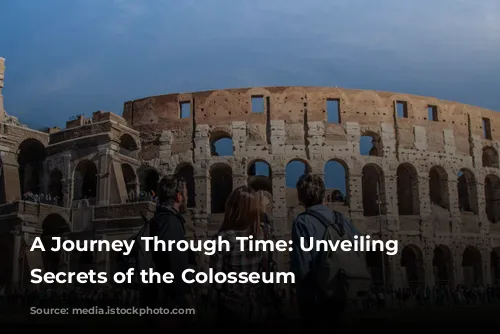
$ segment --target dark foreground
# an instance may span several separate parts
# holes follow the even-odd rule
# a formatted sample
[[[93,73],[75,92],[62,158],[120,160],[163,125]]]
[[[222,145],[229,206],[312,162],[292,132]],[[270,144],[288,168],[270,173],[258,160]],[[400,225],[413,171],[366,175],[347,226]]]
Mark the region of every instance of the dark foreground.
[[[400,330],[437,330],[474,329],[478,330],[493,325],[500,325],[500,305],[482,305],[480,306],[424,307],[390,310],[370,311],[364,314],[351,314],[346,317],[346,325],[348,329],[357,330]],[[147,317],[120,315],[96,315],[58,316],[52,315],[34,316],[26,314],[4,314],[0,314],[0,332],[10,332],[9,328],[17,331],[26,326],[35,327],[39,329],[44,327],[62,330],[68,330],[72,332],[96,329],[119,330],[123,328],[132,329],[149,327],[149,321]],[[290,319],[275,324],[272,326],[291,332],[299,332],[298,320]],[[195,326],[205,330],[212,329],[213,325],[203,323]],[[240,328],[235,332],[243,332],[245,328]],[[182,316],[170,316],[174,317],[184,317]]]

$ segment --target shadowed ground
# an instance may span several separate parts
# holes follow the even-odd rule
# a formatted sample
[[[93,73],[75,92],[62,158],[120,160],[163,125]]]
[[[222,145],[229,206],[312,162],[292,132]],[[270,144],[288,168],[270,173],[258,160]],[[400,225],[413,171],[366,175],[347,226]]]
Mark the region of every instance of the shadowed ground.
[[[347,316],[346,322],[349,329],[372,330],[413,330],[417,328],[421,330],[432,329],[446,330],[471,328],[478,329],[484,326],[500,325],[500,305],[486,306],[476,306],[432,307],[422,307],[393,310],[370,311],[363,315]],[[81,316],[46,316],[12,315],[4,314],[0,316],[1,328],[10,325],[14,326],[18,329],[23,326],[49,327],[56,326],[74,330],[101,329],[105,328],[112,329],[146,327],[148,323],[147,317],[117,315],[113,316],[93,315]],[[288,332],[296,332],[299,328],[298,320],[289,320],[284,323],[275,324]],[[207,329],[212,326],[202,324],[202,328]],[[241,327],[240,331],[245,329]]]

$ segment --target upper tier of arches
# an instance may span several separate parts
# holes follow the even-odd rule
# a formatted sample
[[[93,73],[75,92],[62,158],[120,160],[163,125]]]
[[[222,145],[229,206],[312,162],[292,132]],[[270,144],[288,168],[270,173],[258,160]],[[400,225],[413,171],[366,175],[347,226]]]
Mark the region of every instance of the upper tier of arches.
[[[500,138],[495,130],[500,124],[500,115],[490,110],[469,105],[427,97],[407,94],[366,90],[354,90],[329,87],[254,87],[248,88],[221,90],[154,96],[127,102],[124,106],[123,116],[131,126],[138,130],[147,127],[153,127],[157,130],[171,130],[185,127],[190,128],[197,124],[226,125],[231,121],[241,121],[257,124],[264,124],[274,120],[283,120],[289,123],[323,121],[329,124],[337,124],[356,122],[360,124],[387,123],[398,122],[402,127],[410,124],[430,127],[434,129],[448,128],[463,135],[476,135],[495,140]]]

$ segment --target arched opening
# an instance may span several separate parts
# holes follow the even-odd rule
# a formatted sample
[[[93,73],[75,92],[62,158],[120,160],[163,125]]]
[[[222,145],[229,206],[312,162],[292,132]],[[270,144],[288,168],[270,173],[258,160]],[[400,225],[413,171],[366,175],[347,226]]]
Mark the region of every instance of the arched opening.
[[[477,248],[470,246],[465,249],[463,256],[462,262],[464,281],[464,285],[468,286],[472,286],[478,284],[482,284],[483,279],[482,274],[482,259],[481,254]]]
[[[38,194],[41,193],[42,180],[43,176],[43,163],[46,157],[46,152],[45,148],[41,142],[35,139],[27,139],[20,144],[18,153],[19,175],[21,193],[23,196],[28,193]]]
[[[134,151],[138,149],[138,146],[136,142],[131,135],[127,134],[123,134],[120,138],[120,149],[122,149],[126,151]]]
[[[188,164],[184,164],[182,165],[177,167],[176,173],[180,176],[185,180],[188,194],[188,198],[187,205],[188,208],[192,208],[196,207],[196,200],[195,196],[196,193],[195,188],[194,169],[192,165]]]
[[[383,171],[379,166],[372,164],[368,164],[363,167],[362,174],[362,186],[363,206],[364,216],[371,216],[384,215],[386,206],[385,183]]]
[[[225,213],[225,205],[228,198],[233,189],[233,178],[232,171],[231,167],[225,164],[216,164],[211,167],[210,171],[211,183],[211,213],[215,214],[218,213]]]
[[[263,161],[254,161],[249,165],[247,173],[248,177],[247,183],[251,187],[256,191],[264,191],[268,192],[272,194],[272,176],[271,169],[268,163]]]
[[[311,172],[311,169],[308,163],[302,160],[294,159],[287,164],[285,171],[285,183],[288,188],[296,188],[296,184],[300,177],[306,173]]]
[[[136,174],[133,168],[128,164],[122,164],[121,167],[122,173],[124,180],[124,182],[128,196],[128,200],[132,202],[136,200],[137,196],[136,192],[137,180]]]
[[[404,247],[402,251],[401,258],[401,265],[404,269],[404,273],[406,277],[406,281],[409,288],[413,289],[422,288],[425,284],[425,273],[423,263],[423,256],[421,251],[418,247],[413,245],[409,245]]]
[[[348,203],[348,169],[345,163],[341,161],[337,160],[330,160],[325,164],[324,168],[324,172],[325,188],[327,192],[331,192],[330,202],[338,202],[346,204]]]
[[[478,213],[477,191],[477,187],[474,175],[470,170],[466,169],[461,169],[458,174],[458,185],[459,203],[459,207],[460,211],[469,212],[476,214]]]
[[[233,141],[231,137],[228,133],[221,131],[217,131],[210,134],[210,140],[211,156],[232,156],[234,151],[233,146]]]
[[[398,207],[399,215],[418,215],[420,210],[419,205],[418,175],[416,170],[410,163],[405,163],[398,166],[397,171],[397,185],[398,203]]]
[[[73,198],[74,200],[91,199],[95,199],[97,196],[97,174],[98,174],[96,165],[92,161],[88,160],[84,160],[79,162],[75,169],[74,184],[74,193]]]
[[[62,172],[58,169],[56,168],[51,171],[49,179],[49,194],[52,200],[55,205],[62,205],[64,196],[63,193],[63,186],[62,182],[63,176]]]
[[[497,223],[500,219],[500,178],[495,175],[487,175],[485,179],[484,192],[485,190],[485,209],[488,220],[493,224]]]
[[[60,236],[66,234],[70,232],[70,226],[63,217],[58,214],[53,213],[47,216],[44,220],[42,224],[42,240],[44,247],[48,250],[48,249],[56,246],[56,241],[51,238],[55,236]],[[52,251],[46,251],[48,252],[42,252],[42,256],[44,264],[45,271],[56,272],[60,271],[60,268],[62,264],[62,256],[61,251],[56,252]]]
[[[383,157],[383,149],[381,137],[376,133],[370,131],[362,134],[360,141],[360,154],[364,156],[374,156]]]
[[[493,286],[495,286],[500,287],[500,247],[497,247],[492,249],[491,254],[491,262],[490,260],[491,268],[491,282]]]
[[[390,282],[390,267],[389,256],[383,252],[379,251],[371,251],[366,253],[366,261],[367,265],[370,270],[374,285],[380,287],[388,287],[388,283]]]
[[[436,286],[454,286],[453,267],[453,256],[451,251],[448,247],[444,245],[440,245],[434,249],[433,260],[433,269]]]
[[[430,169],[429,176],[429,191],[431,203],[445,209],[449,209],[448,177],[446,172],[441,166],[435,166]]]
[[[141,190],[139,196],[140,201],[156,201],[156,194],[160,177],[158,172],[152,168],[146,168],[141,174],[141,180],[140,184]]]
[[[497,151],[495,148],[488,146],[490,147],[484,147],[483,150],[482,157],[482,161],[483,167],[499,168],[499,156]]]

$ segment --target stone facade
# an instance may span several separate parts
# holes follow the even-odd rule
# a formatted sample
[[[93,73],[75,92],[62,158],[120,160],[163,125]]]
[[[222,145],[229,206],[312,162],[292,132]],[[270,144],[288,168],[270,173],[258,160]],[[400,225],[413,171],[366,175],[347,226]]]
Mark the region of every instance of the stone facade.
[[[12,259],[4,258],[2,283],[24,284],[23,270],[52,263],[59,269],[72,268],[82,255],[67,254],[52,262],[26,253],[21,245],[28,245],[34,236],[65,233],[70,237],[86,237],[116,239],[127,237],[142,224],[141,213],[151,216],[155,206],[150,196],[161,176],[179,172],[187,179],[190,199],[188,216],[188,237],[207,238],[214,234],[223,218],[223,204],[229,192],[238,186],[250,184],[268,197],[269,215],[278,238],[289,239],[292,220],[301,210],[294,189],[286,187],[287,165],[298,160],[311,172],[323,176],[328,173],[327,164],[337,162],[344,169],[346,193],[339,197],[338,190],[328,189],[326,204],[350,217],[357,227],[375,238],[400,240],[400,253],[388,258],[376,253],[367,254],[367,261],[377,279],[394,286],[418,286],[440,284],[498,284],[500,277],[500,174],[498,153],[500,136],[495,130],[500,123],[500,116],[495,112],[468,105],[425,97],[393,93],[320,87],[268,87],[236,89],[157,96],[126,102],[122,116],[100,111],[87,118],[80,116],[67,122],[65,130],[53,128],[44,133],[4,122],[1,126],[0,148],[2,155],[3,204],[0,208],[5,253]],[[102,270],[113,271],[113,254],[92,254],[88,262]],[[29,191],[50,194],[52,203],[36,205],[20,201],[21,195]],[[213,145],[220,140],[226,140],[232,148],[232,154],[218,154]],[[361,139],[370,137],[372,146],[368,154],[362,154]],[[288,270],[288,254],[279,255],[279,270]],[[259,175],[253,166],[257,163],[268,168],[268,175]],[[207,270],[207,259],[200,255],[200,265]]]

